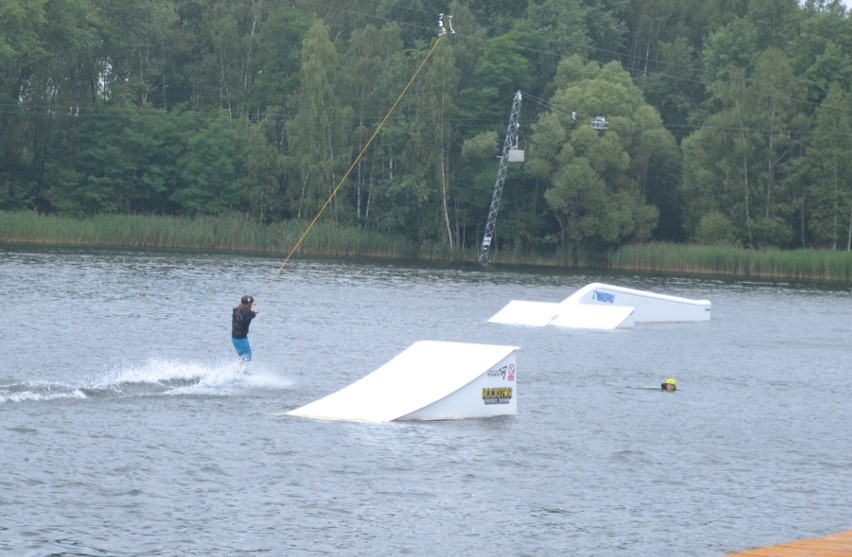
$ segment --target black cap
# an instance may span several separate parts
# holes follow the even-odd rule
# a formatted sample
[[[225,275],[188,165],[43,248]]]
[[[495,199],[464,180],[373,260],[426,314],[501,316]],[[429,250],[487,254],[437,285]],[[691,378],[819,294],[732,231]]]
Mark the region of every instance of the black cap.
[[[244,304],[251,304],[254,302],[254,298],[252,296],[248,295],[244,295],[241,299],[241,303]]]

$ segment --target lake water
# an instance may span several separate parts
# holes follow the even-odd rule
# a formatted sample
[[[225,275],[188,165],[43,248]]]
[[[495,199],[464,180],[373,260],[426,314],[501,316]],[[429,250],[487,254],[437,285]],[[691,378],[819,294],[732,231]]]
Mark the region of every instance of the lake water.
[[[270,283],[281,260],[227,255],[0,249],[0,290],[6,307],[0,330],[0,555],[29,556],[405,555],[410,556],[719,556],[735,551],[852,529],[852,288],[783,283],[568,273],[551,270],[436,266],[295,259]],[[377,368],[420,339],[518,345],[518,416],[487,419],[377,424],[313,421],[277,415],[337,390]],[[631,330],[589,331],[495,325],[486,321],[512,299],[558,302],[589,282],[604,282],[713,302],[711,322],[637,325]],[[268,285],[250,336],[255,355],[250,376],[240,374],[230,342],[230,311],[242,294],[259,292]],[[673,395],[650,389],[673,375],[680,389]]]

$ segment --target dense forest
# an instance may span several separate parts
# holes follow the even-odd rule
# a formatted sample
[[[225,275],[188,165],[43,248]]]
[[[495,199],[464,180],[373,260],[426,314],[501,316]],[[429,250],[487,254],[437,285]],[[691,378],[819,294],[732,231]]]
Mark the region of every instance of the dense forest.
[[[413,0],[0,0],[0,210],[76,216],[107,213],[196,216],[237,214],[260,223],[313,217],[346,176],[324,217],[340,224],[454,248],[472,248],[481,242],[514,93],[523,92],[518,145],[526,161],[508,166],[494,246],[539,252],[574,246],[607,249],[649,240],[752,247],[851,249],[852,239],[852,21],[839,0],[496,0],[438,3]],[[349,175],[351,165],[393,106],[398,106]],[[453,32],[440,36],[438,11]]]

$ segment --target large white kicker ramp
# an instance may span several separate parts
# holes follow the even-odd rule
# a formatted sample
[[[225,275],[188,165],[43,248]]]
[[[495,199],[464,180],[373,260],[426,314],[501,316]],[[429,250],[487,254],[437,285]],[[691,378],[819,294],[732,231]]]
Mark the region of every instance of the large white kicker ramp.
[[[502,415],[515,415],[517,411],[517,391],[516,346],[506,346],[436,341],[418,341],[391,360],[368,375],[340,390],[304,406],[281,414],[306,418],[374,422],[387,422],[397,420],[433,420],[488,417]]]

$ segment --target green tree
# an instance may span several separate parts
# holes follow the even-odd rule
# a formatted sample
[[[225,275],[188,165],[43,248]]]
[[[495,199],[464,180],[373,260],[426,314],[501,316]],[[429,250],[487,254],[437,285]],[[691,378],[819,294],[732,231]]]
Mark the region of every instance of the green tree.
[[[715,32],[707,39],[702,55],[704,71],[704,81],[707,85],[717,109],[722,93],[720,88],[738,77],[738,72],[750,73],[756,60],[757,46],[757,30],[752,22],[745,19],[737,19]]]
[[[740,244],[735,228],[729,219],[719,211],[712,210],[702,216],[697,226],[694,239],[696,243],[704,245],[725,246],[739,246]]]
[[[647,101],[658,109],[664,122],[679,142],[689,133],[691,122],[701,105],[706,100],[704,87],[700,80],[699,70],[700,64],[697,55],[689,45],[686,38],[680,37],[671,42],[658,45],[660,54],[657,63],[658,72],[643,74],[637,81],[642,88]]]
[[[497,167],[495,156],[500,154],[501,139],[495,130],[486,130],[463,141],[459,163],[459,183],[464,185],[458,189],[459,219],[460,228],[459,233],[460,245],[473,246],[479,239],[479,233],[483,230],[493,189]]]
[[[453,47],[449,41],[442,40],[434,52],[417,85],[413,100],[414,112],[405,161],[412,180],[408,183],[418,207],[417,233],[420,240],[439,240],[442,236],[452,249],[456,244],[455,226],[450,213],[453,194],[451,151],[457,140],[457,133],[452,124],[457,102],[458,83],[460,76],[456,66]]]
[[[778,49],[770,48],[757,58],[752,76],[748,79],[743,69],[735,69],[714,85],[722,109],[706,120],[705,125],[683,146],[685,165],[683,189],[686,228],[693,233],[702,216],[711,208],[720,211],[736,226],[741,239],[750,246],[776,245],[785,247],[792,239],[791,219],[796,206],[797,193],[791,170],[791,162],[801,153],[795,138],[806,124],[798,101],[803,95],[785,55]]]
[[[801,25],[801,30],[792,41],[791,58],[796,75],[800,76],[808,93],[808,99],[818,105],[825,97],[831,84],[838,83],[848,90],[852,88],[852,66],[849,62],[849,53],[852,49],[852,21],[839,2],[833,2],[820,10],[811,0]]]
[[[371,22],[375,22],[374,13],[378,8],[375,0],[337,0],[333,3],[309,5],[310,13],[315,17],[321,18],[328,28],[332,42],[347,41],[351,32],[356,29],[361,29]]]
[[[683,141],[684,177],[682,187],[684,227],[693,238],[702,216],[715,209],[727,217],[735,227],[739,238],[744,238],[749,242],[749,228],[755,216],[755,198],[760,197],[755,176],[759,171],[758,152],[762,149],[763,137],[759,130],[749,103],[754,98],[748,95],[744,71],[738,70],[731,73],[730,80],[724,84],[717,84],[716,88],[725,105],[725,109],[707,118],[701,129]]]
[[[828,94],[817,110],[813,140],[806,156],[808,163],[806,176],[810,209],[809,225],[815,245],[852,250],[852,157],[852,136],[849,132],[852,127],[852,94],[836,84],[830,87]]]
[[[629,16],[631,0],[597,0],[593,2],[585,2],[585,20],[587,29],[594,48],[591,56],[600,62],[608,62],[618,58],[620,53],[625,51],[628,29],[625,22]]]
[[[0,208],[32,208],[35,200],[31,188],[32,149],[28,148],[32,143],[31,120],[27,115],[27,107],[19,101],[27,95],[34,64],[45,58],[45,46],[39,33],[46,22],[45,8],[46,0],[8,0],[0,3]]]
[[[220,107],[227,108],[232,117],[240,117],[247,114],[247,100],[256,77],[258,69],[255,62],[255,56],[259,48],[260,30],[267,15],[264,0],[223,0],[216,3],[211,11],[206,26],[210,34],[212,49],[206,64],[210,72],[214,72],[218,80],[218,102]]]
[[[278,2],[267,5],[268,17],[258,29],[257,49],[253,57],[257,66],[253,76],[254,84],[248,93],[248,101],[253,111],[275,109],[283,112],[273,117],[280,119],[294,102],[294,93],[299,87],[301,56],[301,46],[304,36],[310,25],[310,20],[295,7]],[[276,144],[283,143],[283,136],[272,137]]]
[[[252,153],[263,143],[257,139],[261,136],[260,128],[251,125],[246,119],[232,119],[226,109],[220,109],[197,121],[197,128],[187,134],[185,151],[176,163],[180,171],[180,185],[170,197],[170,201],[177,203],[184,214],[221,214],[231,212],[244,212],[261,211],[263,190],[267,184],[257,182],[260,177],[252,172],[265,169],[261,157],[268,156],[268,152]],[[266,149],[272,150],[267,144]],[[264,177],[269,180],[268,174]]]
[[[341,86],[340,57],[328,34],[328,29],[322,21],[316,20],[305,35],[301,55],[302,65],[296,115],[285,125],[287,137],[287,156],[289,171],[289,195],[294,214],[301,217],[314,215],[334,190],[351,160],[352,149],[350,141],[352,117],[352,109],[344,103],[345,93]],[[338,213],[333,210],[332,215],[336,217]]]
[[[551,102],[551,110],[536,121],[531,148],[533,153],[530,169],[534,176],[549,183],[544,197],[555,214],[563,241],[603,246],[617,246],[626,242],[648,240],[657,224],[658,210],[644,198],[651,167],[658,163],[662,148],[671,150],[675,141],[663,128],[658,114],[644,103],[641,93],[616,62],[601,67],[594,63],[583,64],[577,56],[560,63],[556,93]]]
[[[207,23],[212,18],[209,14],[217,0],[172,0],[177,18],[171,32],[166,36],[166,44],[163,82],[165,82],[163,107],[187,105],[195,110],[203,110],[218,106],[218,77],[211,53],[213,49],[211,33]],[[159,96],[154,96],[155,103]]]
[[[790,208],[791,192],[780,190],[784,185],[786,167],[798,151],[796,142],[792,138],[792,134],[798,134],[805,125],[805,117],[802,113],[800,101],[804,97],[804,92],[793,73],[790,62],[781,50],[773,47],[762,53],[757,63],[753,80],[756,102],[754,110],[759,128],[763,131],[765,152],[764,156],[766,172],[763,180],[763,216],[770,219],[778,216],[783,217]]]
[[[28,197],[39,210],[52,210],[49,190],[58,184],[75,182],[77,178],[68,161],[74,155],[76,131],[82,117],[97,102],[98,62],[103,56],[98,35],[100,22],[95,7],[90,0],[70,0],[62,2],[48,0],[44,5],[44,26],[38,29],[41,46],[28,53],[26,64],[27,77],[15,103],[32,109],[19,129],[17,141],[27,145],[25,180],[29,189]]]
[[[477,99],[482,107],[491,105],[500,98],[512,97],[517,89],[528,90],[534,83],[529,56],[534,44],[531,26],[527,20],[520,20],[512,31],[494,37],[489,40],[474,70],[475,82],[471,83],[478,91]]]
[[[465,5],[481,24],[495,30],[510,28],[514,22],[523,17],[527,7],[527,2],[514,0],[467,0]],[[451,5],[450,12],[458,17],[458,11],[456,7]],[[470,30],[465,28],[465,35]]]
[[[757,47],[760,52],[770,48],[774,48],[783,50],[790,45],[790,38],[797,36],[800,19],[800,10],[797,0],[748,0],[748,12],[745,18],[752,22],[757,33]]]
[[[376,130],[384,115],[389,110],[405,83],[407,76],[403,75],[405,58],[399,25],[392,23],[380,29],[370,25],[351,34],[348,47],[343,58],[343,69],[344,89],[348,92],[355,119],[355,127],[353,137],[356,142],[353,147],[356,152],[361,152]],[[381,169],[386,167],[389,154],[385,148],[391,124],[377,137],[349,180],[354,182],[345,194],[351,199],[359,222],[365,223],[369,219],[372,200],[371,196],[374,182],[381,179]]]
[[[140,0],[132,2],[117,0],[97,0],[101,22],[101,32],[104,39],[104,57],[100,60],[99,93],[102,98],[115,102],[134,102],[145,106],[155,94],[159,106],[167,106],[165,67],[168,59],[168,41],[178,20],[173,0]]]
[[[3,80],[4,88],[1,92],[7,101],[9,93],[15,91],[9,87],[21,88],[21,73],[25,68],[27,61],[42,50],[43,46],[39,31],[45,23],[45,6],[48,0],[5,0],[0,6],[0,65],[4,78],[12,78],[17,77],[18,79]]]
[[[446,15],[457,13],[452,8],[446,9],[447,4],[436,5],[432,0],[409,0],[405,3],[385,2],[375,2],[371,0],[365,1],[376,5],[374,14],[381,20],[398,22],[401,27],[401,35],[406,49],[421,49],[424,42],[434,38],[437,31],[438,11],[446,11]]]
[[[539,77],[539,86],[544,87],[552,80],[561,57],[570,54],[577,54],[583,59],[589,59],[593,46],[586,23],[586,9],[582,0],[529,0],[527,11],[527,18],[531,23],[537,44],[536,56],[533,61],[533,73]],[[533,92],[538,95],[542,93],[542,88],[536,88]]]
[[[72,165],[80,179],[75,183],[55,184],[51,191],[53,205],[63,212],[89,215],[102,212],[147,213],[172,213],[180,209],[169,201],[169,196],[177,185],[177,161],[183,155],[181,130],[188,122],[178,113],[170,113],[149,107],[129,107],[120,111],[113,111],[102,116],[85,117],[77,129],[76,150]]]

